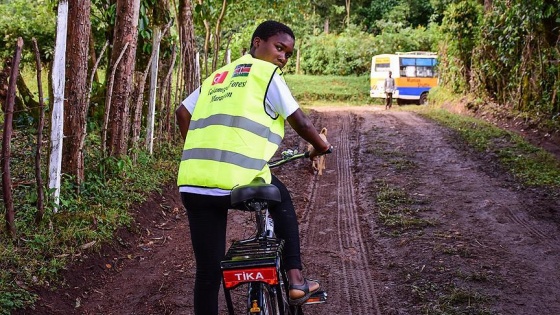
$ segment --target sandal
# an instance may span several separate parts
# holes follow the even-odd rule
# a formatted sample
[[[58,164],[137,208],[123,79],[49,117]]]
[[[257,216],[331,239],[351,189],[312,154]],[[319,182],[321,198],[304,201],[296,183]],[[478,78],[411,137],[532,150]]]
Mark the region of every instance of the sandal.
[[[289,286],[289,290],[296,290],[304,292],[304,295],[301,297],[293,299],[289,296],[289,304],[292,305],[301,305],[305,303],[310,297],[312,294],[316,292],[320,289],[320,284],[318,281],[304,278],[304,283],[298,285],[294,284],[290,284]],[[312,291],[309,290],[309,287],[308,280],[311,281],[318,282],[319,286],[318,288]]]

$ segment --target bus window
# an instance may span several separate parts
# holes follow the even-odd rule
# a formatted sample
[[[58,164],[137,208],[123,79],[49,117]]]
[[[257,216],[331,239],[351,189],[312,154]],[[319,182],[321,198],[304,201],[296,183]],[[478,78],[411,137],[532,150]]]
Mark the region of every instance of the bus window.
[[[415,77],[416,75],[416,66],[415,68],[416,63],[416,59],[414,58],[400,58],[400,75],[403,77]]]
[[[401,76],[406,77],[435,77],[436,75],[434,69],[435,63],[435,59],[429,58],[400,58],[400,72]]]
[[[376,60],[374,61],[375,65],[374,71],[377,72],[389,72],[390,70],[390,58],[388,57],[382,57],[380,56],[374,59]]]
[[[388,63],[376,63],[375,66],[375,71],[378,72],[389,72],[390,68],[390,64]]]
[[[416,77],[416,67],[414,66],[406,66],[405,75],[407,77]]]
[[[417,68],[417,76],[420,77],[434,77],[435,75],[433,69],[435,65],[435,59],[427,58],[419,58],[416,60]]]

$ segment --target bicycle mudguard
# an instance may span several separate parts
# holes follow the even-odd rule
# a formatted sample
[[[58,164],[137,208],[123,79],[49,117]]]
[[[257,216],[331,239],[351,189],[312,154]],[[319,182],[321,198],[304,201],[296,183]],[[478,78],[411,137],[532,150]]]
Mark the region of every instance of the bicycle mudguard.
[[[280,239],[272,238],[266,239],[254,239],[234,242],[221,262],[222,275],[226,289],[232,289],[243,283],[253,282],[257,281],[267,283],[270,285],[278,285],[278,270],[280,263],[281,252],[283,247],[284,241]]]

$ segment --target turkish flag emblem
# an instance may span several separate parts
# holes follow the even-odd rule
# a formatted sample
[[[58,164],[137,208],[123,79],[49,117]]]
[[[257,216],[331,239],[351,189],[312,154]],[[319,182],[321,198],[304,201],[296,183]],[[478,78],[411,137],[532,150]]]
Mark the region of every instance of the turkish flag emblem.
[[[228,74],[228,71],[224,71],[226,72],[218,73],[214,76],[214,77],[212,85],[219,84],[223,83]]]

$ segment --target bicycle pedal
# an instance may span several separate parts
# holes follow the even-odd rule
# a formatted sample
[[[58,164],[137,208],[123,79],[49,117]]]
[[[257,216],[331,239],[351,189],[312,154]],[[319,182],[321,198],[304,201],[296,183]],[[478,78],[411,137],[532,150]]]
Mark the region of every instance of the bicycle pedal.
[[[308,305],[315,304],[325,303],[327,299],[327,292],[325,291],[319,290],[311,295],[309,299],[304,303],[304,305]]]

